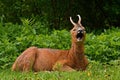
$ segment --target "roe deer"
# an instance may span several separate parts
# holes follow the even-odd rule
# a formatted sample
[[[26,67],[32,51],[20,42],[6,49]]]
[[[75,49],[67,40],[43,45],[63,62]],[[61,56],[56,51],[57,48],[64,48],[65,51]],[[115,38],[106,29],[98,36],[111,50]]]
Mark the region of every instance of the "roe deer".
[[[70,16],[70,20],[74,27],[73,28],[70,32],[71,32],[71,36],[72,40],[70,41],[72,41],[71,48],[68,50],[61,50],[53,49],[43,48],[31,47],[27,49],[17,58],[12,67],[12,70],[15,71],[28,71],[32,70],[36,72],[41,71],[51,71],[55,70],[66,71],[85,70],[88,64],[88,61],[84,54],[84,44],[86,32],[84,27],[83,27],[81,23],[81,19],[80,15],[77,15],[79,19],[78,22],[78,23],[73,22],[72,18]]]

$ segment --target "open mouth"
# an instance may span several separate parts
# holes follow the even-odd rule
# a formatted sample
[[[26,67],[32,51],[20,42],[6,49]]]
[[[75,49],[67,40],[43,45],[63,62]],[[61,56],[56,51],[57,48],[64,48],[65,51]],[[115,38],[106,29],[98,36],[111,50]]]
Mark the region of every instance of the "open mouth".
[[[77,41],[82,41],[82,39],[84,36],[83,32],[85,31],[78,31],[77,36],[76,34]]]

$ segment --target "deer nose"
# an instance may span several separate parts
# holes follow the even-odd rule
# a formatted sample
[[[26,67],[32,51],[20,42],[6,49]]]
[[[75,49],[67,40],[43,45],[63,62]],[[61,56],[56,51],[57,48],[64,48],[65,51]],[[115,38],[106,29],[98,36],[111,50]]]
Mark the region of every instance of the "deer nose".
[[[85,31],[81,30],[78,30],[78,33],[83,33]]]

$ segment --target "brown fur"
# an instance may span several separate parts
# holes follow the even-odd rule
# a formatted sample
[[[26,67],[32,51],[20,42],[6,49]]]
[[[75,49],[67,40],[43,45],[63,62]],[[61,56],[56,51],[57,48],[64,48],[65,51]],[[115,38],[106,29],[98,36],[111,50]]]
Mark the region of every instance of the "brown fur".
[[[67,71],[82,70],[85,70],[88,64],[88,60],[86,58],[84,54],[84,46],[85,34],[86,34],[84,31],[84,37],[83,35],[82,41],[77,41],[76,35],[77,35],[78,28],[81,28],[79,29],[84,30],[84,28],[81,24],[79,20],[78,23],[73,24],[73,22],[71,22],[74,26],[74,28],[70,31],[71,33],[72,38],[72,42],[71,49],[67,50],[61,50],[53,49],[43,48],[31,47],[27,49],[17,58],[12,67],[12,70],[15,71],[31,71],[29,70],[38,71],[46,71],[44,70],[50,71],[54,70]]]

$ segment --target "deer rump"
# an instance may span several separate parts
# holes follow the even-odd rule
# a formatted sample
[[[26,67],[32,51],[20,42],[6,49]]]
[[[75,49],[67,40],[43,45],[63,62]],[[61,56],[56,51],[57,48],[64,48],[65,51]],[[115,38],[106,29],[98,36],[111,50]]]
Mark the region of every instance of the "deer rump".
[[[29,70],[38,71],[50,71],[55,70],[66,71],[83,70],[85,70],[88,64],[88,61],[84,54],[84,47],[85,33],[86,35],[85,29],[82,25],[81,23],[81,19],[80,15],[78,15],[79,21],[78,19],[78,23],[73,22],[71,17],[70,16],[70,20],[73,25],[74,26],[72,30],[70,30],[72,41],[71,39],[72,43],[71,48],[68,50],[61,50],[53,49],[43,48],[31,47],[27,49],[17,58],[12,67],[12,70],[15,71],[31,71]]]

